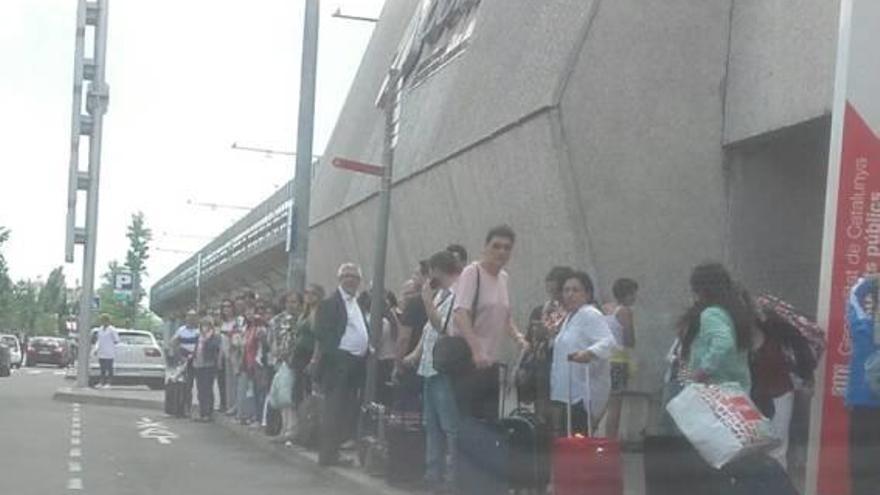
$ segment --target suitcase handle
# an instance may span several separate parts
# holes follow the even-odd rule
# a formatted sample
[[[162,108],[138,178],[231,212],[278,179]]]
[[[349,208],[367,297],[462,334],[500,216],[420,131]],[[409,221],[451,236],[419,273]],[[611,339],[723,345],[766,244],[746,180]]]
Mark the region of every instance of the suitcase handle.
[[[578,364],[569,360],[568,387],[569,396],[566,405],[566,420],[567,436],[572,438],[572,420],[571,416],[573,395],[573,390],[572,377],[575,367]],[[588,437],[592,437],[593,433],[591,405],[591,396],[589,364],[586,364],[586,396],[584,404],[587,414],[588,426]]]

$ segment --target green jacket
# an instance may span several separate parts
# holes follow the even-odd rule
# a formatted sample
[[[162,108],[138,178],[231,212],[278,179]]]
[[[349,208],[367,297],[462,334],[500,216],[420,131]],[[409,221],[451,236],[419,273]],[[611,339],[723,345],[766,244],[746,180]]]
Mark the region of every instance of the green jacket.
[[[737,348],[734,322],[726,310],[716,305],[705,309],[701,314],[699,330],[691,346],[688,367],[693,372],[701,371],[708,375],[709,383],[718,384],[728,382],[738,382],[747,393],[751,390],[751,382],[749,365],[748,350],[741,350]]]

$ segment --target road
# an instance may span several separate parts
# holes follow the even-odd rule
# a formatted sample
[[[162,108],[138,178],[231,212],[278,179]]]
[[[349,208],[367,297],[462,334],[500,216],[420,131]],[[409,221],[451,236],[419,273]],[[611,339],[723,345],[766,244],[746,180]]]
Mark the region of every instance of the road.
[[[10,377],[0,379],[0,493],[23,495],[66,494],[111,495],[153,495],[160,494],[215,495],[251,493],[265,495],[288,495],[293,492],[321,495],[350,494],[353,487],[343,481],[321,475],[306,466],[296,467],[249,445],[218,425],[197,423],[186,420],[165,418],[161,412],[52,401],[52,394],[59,387],[70,384],[56,368],[19,369]]]

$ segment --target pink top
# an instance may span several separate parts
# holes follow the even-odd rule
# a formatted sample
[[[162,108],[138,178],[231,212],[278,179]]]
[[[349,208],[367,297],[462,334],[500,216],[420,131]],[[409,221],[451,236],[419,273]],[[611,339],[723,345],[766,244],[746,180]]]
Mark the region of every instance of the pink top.
[[[511,315],[508,287],[508,274],[502,269],[496,277],[489,273],[476,262],[466,267],[462,272],[454,289],[456,299],[454,309],[467,309],[473,313],[473,305],[477,282],[477,270],[479,270],[480,291],[477,303],[476,316],[474,323],[474,332],[483,355],[493,362],[498,362],[498,353],[502,337],[507,331]]]

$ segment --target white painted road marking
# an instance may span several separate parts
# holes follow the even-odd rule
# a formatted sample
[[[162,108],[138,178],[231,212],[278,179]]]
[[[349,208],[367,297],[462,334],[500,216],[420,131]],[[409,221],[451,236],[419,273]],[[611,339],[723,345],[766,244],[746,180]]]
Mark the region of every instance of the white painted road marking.
[[[68,469],[69,473],[81,473],[83,469],[82,464],[77,460],[73,460],[83,457],[83,452],[81,447],[82,439],[80,403],[75,402],[71,404],[71,418],[70,443],[71,447],[69,452]],[[83,490],[83,485],[82,478],[78,477],[70,477],[67,483],[67,490],[74,491],[79,491]]]
[[[159,444],[166,445],[171,444],[173,439],[176,439],[180,437],[168,429],[168,428],[164,423],[154,421],[147,417],[142,417],[137,423],[137,427],[140,432],[140,437],[146,439],[155,439]]]

